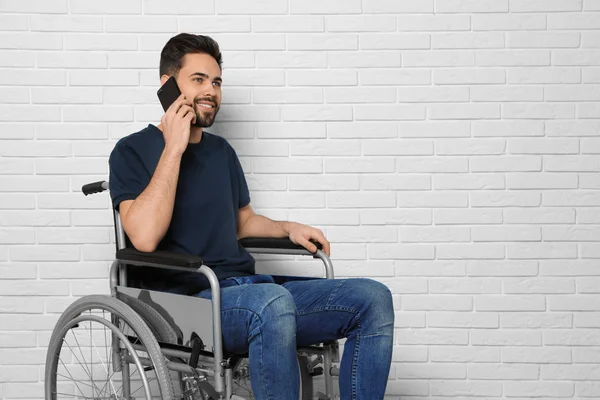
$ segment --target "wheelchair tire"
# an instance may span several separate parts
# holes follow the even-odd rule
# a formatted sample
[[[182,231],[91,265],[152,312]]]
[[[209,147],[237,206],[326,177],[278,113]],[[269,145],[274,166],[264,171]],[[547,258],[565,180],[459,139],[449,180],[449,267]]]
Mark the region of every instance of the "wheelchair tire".
[[[83,398],[114,398],[121,399],[127,393],[130,382],[140,386],[130,396],[142,389],[147,400],[158,397],[165,400],[174,400],[174,389],[164,357],[152,331],[144,321],[131,307],[114,297],[101,295],[90,295],[77,300],[66,309],[59,319],[53,331],[47,352],[45,375],[45,400],[54,400],[78,398],[75,393],[77,389]],[[112,338],[119,339],[119,359],[113,359]],[[113,376],[118,372],[128,377],[121,381],[113,380]],[[103,376],[106,372],[106,382],[99,380],[97,386],[94,378],[94,374]],[[137,379],[131,380],[134,373],[129,374],[130,363],[135,369]],[[88,352],[90,356],[89,364],[81,361]],[[149,392],[149,381],[155,389],[154,393]],[[70,379],[74,385],[64,383],[64,379]],[[65,350],[65,361],[61,357],[61,350]],[[154,378],[148,380],[147,373],[153,374]],[[87,340],[80,343],[78,336]],[[123,395],[119,396],[116,392],[123,390]],[[72,337],[74,340],[73,345],[68,344]],[[123,353],[128,354],[127,359],[122,358]],[[64,389],[73,393],[62,393]],[[64,371],[68,376],[59,373]],[[89,379],[91,383],[83,382]],[[103,360],[103,352],[106,356]]]

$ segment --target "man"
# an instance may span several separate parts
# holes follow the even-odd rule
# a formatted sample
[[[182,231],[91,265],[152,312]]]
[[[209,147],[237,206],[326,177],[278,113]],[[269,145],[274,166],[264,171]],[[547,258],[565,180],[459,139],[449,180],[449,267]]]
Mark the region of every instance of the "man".
[[[235,151],[225,139],[202,130],[213,124],[222,100],[221,54],[217,43],[208,36],[179,34],[168,41],[161,53],[160,80],[162,85],[171,76],[175,77],[182,94],[167,110],[158,126],[151,125],[118,141],[110,156],[110,190],[114,207],[120,210],[124,228],[132,244],[140,251],[148,252],[163,249],[199,255],[216,273],[221,283],[223,340],[227,352],[249,353],[251,384],[256,399],[297,399],[299,376],[295,347],[347,337],[340,367],[340,392],[342,399],[383,399],[391,361],[394,315],[390,291],[382,284],[371,279],[295,280],[275,284],[271,276],[255,275],[253,258],[237,241],[245,237],[285,237],[315,253],[316,247],[308,240],[313,239],[321,243],[326,254],[330,255],[330,244],[319,229],[294,222],[274,221],[253,212],[246,180]],[[209,285],[201,274],[158,270],[154,268],[129,267],[130,284],[145,288],[210,298]]]

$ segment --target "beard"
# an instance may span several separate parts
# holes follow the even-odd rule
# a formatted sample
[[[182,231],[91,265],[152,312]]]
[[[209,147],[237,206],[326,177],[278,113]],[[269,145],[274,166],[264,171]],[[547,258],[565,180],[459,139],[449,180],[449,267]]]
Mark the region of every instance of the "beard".
[[[216,105],[213,109],[209,109],[203,108],[195,101],[195,109],[196,119],[193,125],[197,127],[203,128],[212,126],[218,112],[220,108],[220,105]],[[214,101],[213,104],[217,104]]]

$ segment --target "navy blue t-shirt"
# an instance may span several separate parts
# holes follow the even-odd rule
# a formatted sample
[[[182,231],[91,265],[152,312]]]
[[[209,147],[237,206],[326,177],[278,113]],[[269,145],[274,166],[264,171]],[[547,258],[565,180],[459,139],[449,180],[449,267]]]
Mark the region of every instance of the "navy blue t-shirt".
[[[224,138],[204,131],[200,143],[189,143],[182,156],[172,218],[169,228],[156,250],[167,250],[197,255],[203,258],[204,263],[213,269],[220,280],[228,277],[254,274],[255,260],[237,241],[238,210],[250,203],[250,195],[243,171],[235,150]],[[136,199],[147,187],[157,166],[165,145],[163,132],[150,123],[145,129],[122,138],[116,144],[109,158],[110,173],[109,178],[110,193],[114,209],[118,209],[120,202],[130,199]],[[208,280],[200,273],[173,271],[155,268],[129,265],[128,270],[128,285],[155,290],[162,290],[184,294],[194,294],[209,287]]]

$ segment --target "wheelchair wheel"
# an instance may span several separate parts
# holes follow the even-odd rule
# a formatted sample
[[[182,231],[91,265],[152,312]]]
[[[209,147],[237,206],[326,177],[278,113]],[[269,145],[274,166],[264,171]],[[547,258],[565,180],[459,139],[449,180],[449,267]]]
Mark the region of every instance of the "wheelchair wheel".
[[[173,386],[165,360],[151,330],[141,317],[126,304],[113,297],[98,295],[91,295],[79,299],[69,306],[58,321],[52,334],[47,355],[45,375],[45,400],[76,399],[114,400],[147,399],[174,399]]]
[[[245,399],[251,400],[255,399],[251,388],[249,372],[249,363],[247,358],[244,358],[234,370],[233,390],[233,394]],[[308,357],[298,355],[298,360],[300,376],[300,381],[299,400],[313,400],[313,381],[308,369]]]

